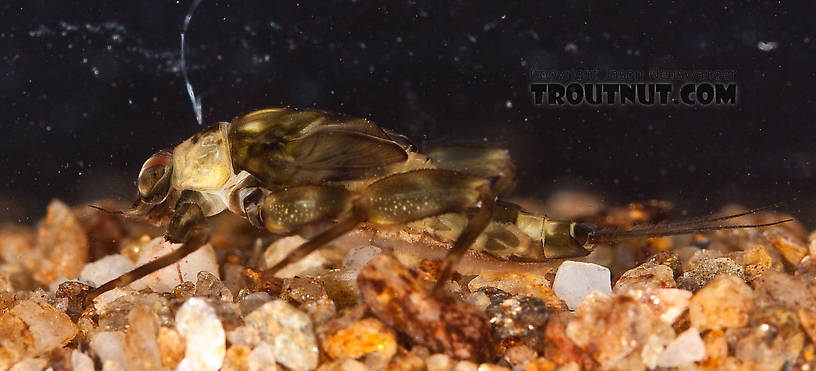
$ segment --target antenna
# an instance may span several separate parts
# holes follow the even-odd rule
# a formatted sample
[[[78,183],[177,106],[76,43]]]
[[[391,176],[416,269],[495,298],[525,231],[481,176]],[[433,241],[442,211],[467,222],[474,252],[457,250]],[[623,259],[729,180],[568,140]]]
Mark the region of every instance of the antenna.
[[[189,97],[199,126],[203,124],[202,119],[202,106],[201,97],[196,97],[188,76],[185,55],[185,35],[187,31],[193,14],[202,1],[203,0],[193,0],[193,1],[184,19],[183,28],[180,37],[180,69],[185,82],[186,89]]]
[[[95,209],[106,213],[110,215],[123,215],[125,214],[124,211],[120,210],[111,211],[96,205],[86,205],[88,206]]]

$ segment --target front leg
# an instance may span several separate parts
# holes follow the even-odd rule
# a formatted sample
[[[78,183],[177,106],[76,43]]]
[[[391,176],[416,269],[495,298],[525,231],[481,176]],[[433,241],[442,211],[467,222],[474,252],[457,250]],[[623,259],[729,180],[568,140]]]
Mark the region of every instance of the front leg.
[[[201,207],[195,200],[195,195],[186,191],[178,201],[172,215],[171,220],[165,239],[170,242],[177,243],[181,242],[182,246],[175,250],[118,277],[100,286],[89,292],[87,299],[92,300],[100,294],[112,289],[126,286],[139,279],[176,262],[203,246],[208,240],[209,234],[204,224],[205,217]]]

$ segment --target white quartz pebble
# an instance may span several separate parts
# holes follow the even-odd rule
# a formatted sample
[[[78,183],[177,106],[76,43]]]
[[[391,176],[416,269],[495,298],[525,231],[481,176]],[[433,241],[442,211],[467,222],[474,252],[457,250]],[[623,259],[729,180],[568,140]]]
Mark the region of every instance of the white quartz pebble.
[[[178,366],[178,371],[189,370],[218,370],[222,365],[226,352],[226,339],[224,329],[213,308],[203,299],[194,297],[187,300],[178,310],[175,317],[176,327],[180,335],[186,339],[185,357]]]
[[[179,284],[185,281],[196,282],[198,273],[202,271],[207,271],[219,278],[218,267],[214,250],[211,245],[207,244],[177,262],[132,283],[130,287],[138,291],[148,287],[155,292],[170,292]],[[163,237],[157,237],[149,242],[143,249],[137,260],[136,265],[138,266],[157,259],[182,246],[165,241]]]
[[[135,268],[135,264],[124,256],[120,254],[112,254],[104,257],[94,262],[89,263],[84,266],[79,277],[81,281],[89,283],[96,287],[101,285]]]
[[[705,345],[697,329],[692,327],[687,330],[676,337],[666,348],[660,355],[657,360],[657,367],[678,367],[702,360],[705,356]]]
[[[120,331],[103,331],[95,334],[90,343],[91,350],[98,356],[102,363],[104,369],[123,369],[125,364],[123,351],[125,334]]]
[[[574,310],[584,299],[589,293],[596,290],[607,293],[612,293],[611,284],[610,272],[608,268],[596,264],[570,261],[565,261],[559,268],[553,282],[553,289],[558,298],[564,301],[570,310]]]

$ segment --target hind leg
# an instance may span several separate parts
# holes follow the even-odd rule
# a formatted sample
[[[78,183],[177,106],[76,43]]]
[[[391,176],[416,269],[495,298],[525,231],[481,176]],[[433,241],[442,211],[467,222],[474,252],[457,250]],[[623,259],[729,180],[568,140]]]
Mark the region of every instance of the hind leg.
[[[430,149],[425,153],[438,168],[451,170],[480,177],[494,179],[492,186],[493,193],[501,199],[512,190],[516,183],[516,168],[507,150],[503,149],[472,146],[437,146]]]

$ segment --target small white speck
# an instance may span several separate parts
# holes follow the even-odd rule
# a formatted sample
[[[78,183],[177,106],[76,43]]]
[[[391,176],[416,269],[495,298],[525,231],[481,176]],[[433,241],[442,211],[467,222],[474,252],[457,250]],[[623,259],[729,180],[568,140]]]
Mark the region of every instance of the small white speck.
[[[757,45],[757,46],[760,51],[767,52],[771,51],[778,48],[779,45],[778,42],[772,41],[767,42],[763,41],[759,41]]]
[[[505,103],[505,105],[508,109],[513,107],[511,106],[513,106],[512,101],[508,100]]]

